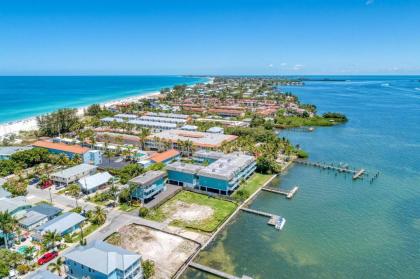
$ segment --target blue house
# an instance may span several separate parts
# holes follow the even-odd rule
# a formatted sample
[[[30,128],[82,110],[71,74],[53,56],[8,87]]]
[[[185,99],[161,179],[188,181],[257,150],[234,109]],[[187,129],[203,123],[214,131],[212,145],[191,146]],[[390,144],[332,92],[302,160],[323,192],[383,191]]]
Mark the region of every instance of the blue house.
[[[0,147],[0,160],[7,160],[15,153],[20,151],[24,151],[32,149],[32,147],[24,146],[9,146],[5,147]]]
[[[256,168],[256,162],[255,157],[238,152],[222,155],[218,152],[217,152],[221,157],[216,160],[208,155],[210,154],[194,157],[198,160],[202,162],[206,160],[215,160],[207,166],[188,164],[177,162],[167,165],[168,175],[168,183],[183,186],[189,187],[225,195],[231,194],[236,189],[237,189],[241,182],[247,179],[252,175]]]
[[[35,206],[28,209],[26,213],[24,218],[23,218],[18,221],[21,227],[22,227],[28,230],[31,230],[38,226],[42,225],[53,219],[59,215],[62,211],[62,209],[55,207],[45,203],[41,203],[41,204]]]
[[[92,150],[86,147],[80,145],[74,144],[69,144],[61,142],[55,142],[44,140],[40,140],[32,144],[34,147],[47,149],[49,153],[56,154],[62,154],[66,156],[71,159],[78,155],[82,159],[83,163],[89,164],[98,165],[102,163],[102,153],[98,150]]]
[[[198,188],[198,179],[197,172],[203,168],[203,166],[177,161],[168,165],[167,164],[168,182],[170,184],[193,188]]]
[[[79,246],[74,249],[65,255],[65,263],[67,270],[67,274],[68,278],[73,279],[91,278],[100,279],[143,279],[143,274],[141,266],[141,256],[137,254],[124,249],[101,241],[96,240],[84,246]]]
[[[34,239],[41,241],[44,234],[49,231],[51,232],[56,231],[60,236],[64,236],[67,234],[72,233],[80,228],[81,224],[87,219],[79,214],[72,212],[67,212],[59,216],[36,228],[35,231],[36,232],[33,236]]]
[[[129,185],[136,188],[131,196],[135,199],[141,200],[142,202],[146,201],[150,199],[154,196],[162,191],[166,190],[165,181],[166,173],[162,171],[149,171],[145,173],[130,180]]]

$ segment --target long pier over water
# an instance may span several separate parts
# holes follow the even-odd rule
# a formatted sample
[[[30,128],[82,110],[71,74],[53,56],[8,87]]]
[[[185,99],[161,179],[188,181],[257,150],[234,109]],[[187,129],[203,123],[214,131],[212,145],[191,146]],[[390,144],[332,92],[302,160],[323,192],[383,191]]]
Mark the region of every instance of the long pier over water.
[[[241,276],[243,277],[239,277],[232,275],[228,274],[219,270],[214,269],[210,267],[194,262],[190,262],[189,266],[194,268],[205,272],[210,274],[215,275],[221,278],[228,279],[252,279],[252,278],[245,275]]]
[[[355,170],[357,169],[352,169],[347,166],[343,165],[335,165],[331,163],[314,162],[306,160],[295,160],[294,162],[296,163],[319,168],[324,169],[336,171],[342,173],[348,173],[354,175],[352,176],[353,180],[364,177],[362,176],[368,173],[363,169]]]

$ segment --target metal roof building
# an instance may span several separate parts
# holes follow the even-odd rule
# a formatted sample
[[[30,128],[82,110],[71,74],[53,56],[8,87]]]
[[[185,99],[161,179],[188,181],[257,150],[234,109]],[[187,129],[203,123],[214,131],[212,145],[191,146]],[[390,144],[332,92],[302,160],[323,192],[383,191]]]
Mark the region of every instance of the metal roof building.
[[[97,166],[88,164],[79,164],[79,165],[56,172],[51,175],[51,178],[54,182],[55,183],[59,185],[68,185],[68,184],[76,181],[81,178],[85,176],[94,174],[97,170]]]
[[[189,115],[181,114],[168,113],[158,112],[149,112],[145,114],[148,116],[164,117],[171,118],[188,119],[189,117]]]
[[[83,221],[87,219],[79,214],[72,212],[67,212],[53,219],[42,225],[36,229],[37,232],[42,235],[48,231],[57,231],[60,235],[64,235],[73,231],[83,222]]]
[[[84,277],[97,278],[109,278],[108,276],[117,270],[121,272],[121,278],[141,278],[141,270],[140,266],[141,256],[135,253],[113,245],[97,240],[96,240],[84,246],[79,246],[63,256],[66,258],[65,262],[69,270],[68,275],[72,278],[80,278]]]
[[[109,183],[110,180],[113,179],[113,176],[107,172],[102,172],[104,173],[99,173],[89,176],[84,177],[78,180],[78,182],[81,186],[82,191],[90,193],[95,192],[99,187]]]

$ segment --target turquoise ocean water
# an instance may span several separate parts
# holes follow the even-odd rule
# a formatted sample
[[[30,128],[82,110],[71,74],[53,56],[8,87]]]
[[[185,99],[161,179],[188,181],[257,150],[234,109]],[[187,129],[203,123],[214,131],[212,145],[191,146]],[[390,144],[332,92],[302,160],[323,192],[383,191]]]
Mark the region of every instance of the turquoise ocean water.
[[[284,216],[288,220],[284,229],[281,233],[266,224],[267,219],[241,212],[232,222],[198,258],[198,262],[241,276],[245,274],[257,278],[420,278],[420,77],[343,77],[349,81],[335,82],[307,82],[304,87],[282,88],[298,95],[303,102],[316,104],[320,112],[337,111],[345,113],[351,119],[347,124],[330,128],[317,128],[315,132],[282,132],[279,136],[286,136],[309,152],[312,160],[340,163],[344,162],[356,167],[362,167],[373,173],[380,171],[380,177],[371,185],[368,180],[354,181],[349,176],[302,166],[295,166],[273,183],[273,187],[289,188],[299,184],[300,190],[292,200],[267,192],[260,193],[250,207]],[[184,274],[184,278],[212,278],[205,274],[190,269]]]
[[[0,123],[24,119],[42,114],[66,107],[81,107],[95,103],[101,103],[107,101],[120,99],[126,97],[139,95],[158,90],[164,87],[170,87],[177,84],[191,84],[208,80],[204,78],[200,78],[177,76],[23,76],[16,77],[12,76],[0,76]]]

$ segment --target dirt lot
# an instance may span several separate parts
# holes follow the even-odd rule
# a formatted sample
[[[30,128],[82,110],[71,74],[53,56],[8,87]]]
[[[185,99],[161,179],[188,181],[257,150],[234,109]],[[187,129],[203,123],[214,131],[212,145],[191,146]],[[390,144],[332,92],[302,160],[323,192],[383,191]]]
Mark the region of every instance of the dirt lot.
[[[199,245],[189,240],[163,232],[135,224],[123,227],[117,233],[110,237],[107,241],[112,244],[120,246],[128,250],[141,254],[144,260],[148,260],[149,259],[155,262],[156,269],[156,273],[153,278],[159,279],[170,278],[187,259],[191,255],[198,249]]]
[[[169,218],[172,222],[172,220],[179,220],[187,222],[197,221],[201,221],[211,217],[215,211],[211,207],[202,205],[194,204],[189,204],[181,201],[177,201],[171,205],[164,208],[164,212],[170,216]]]
[[[205,195],[186,191],[182,191],[158,208],[151,211],[146,217],[148,219],[164,223],[168,225],[179,227],[204,233],[212,233],[235,209],[237,205],[235,203],[228,201],[219,199]]]

